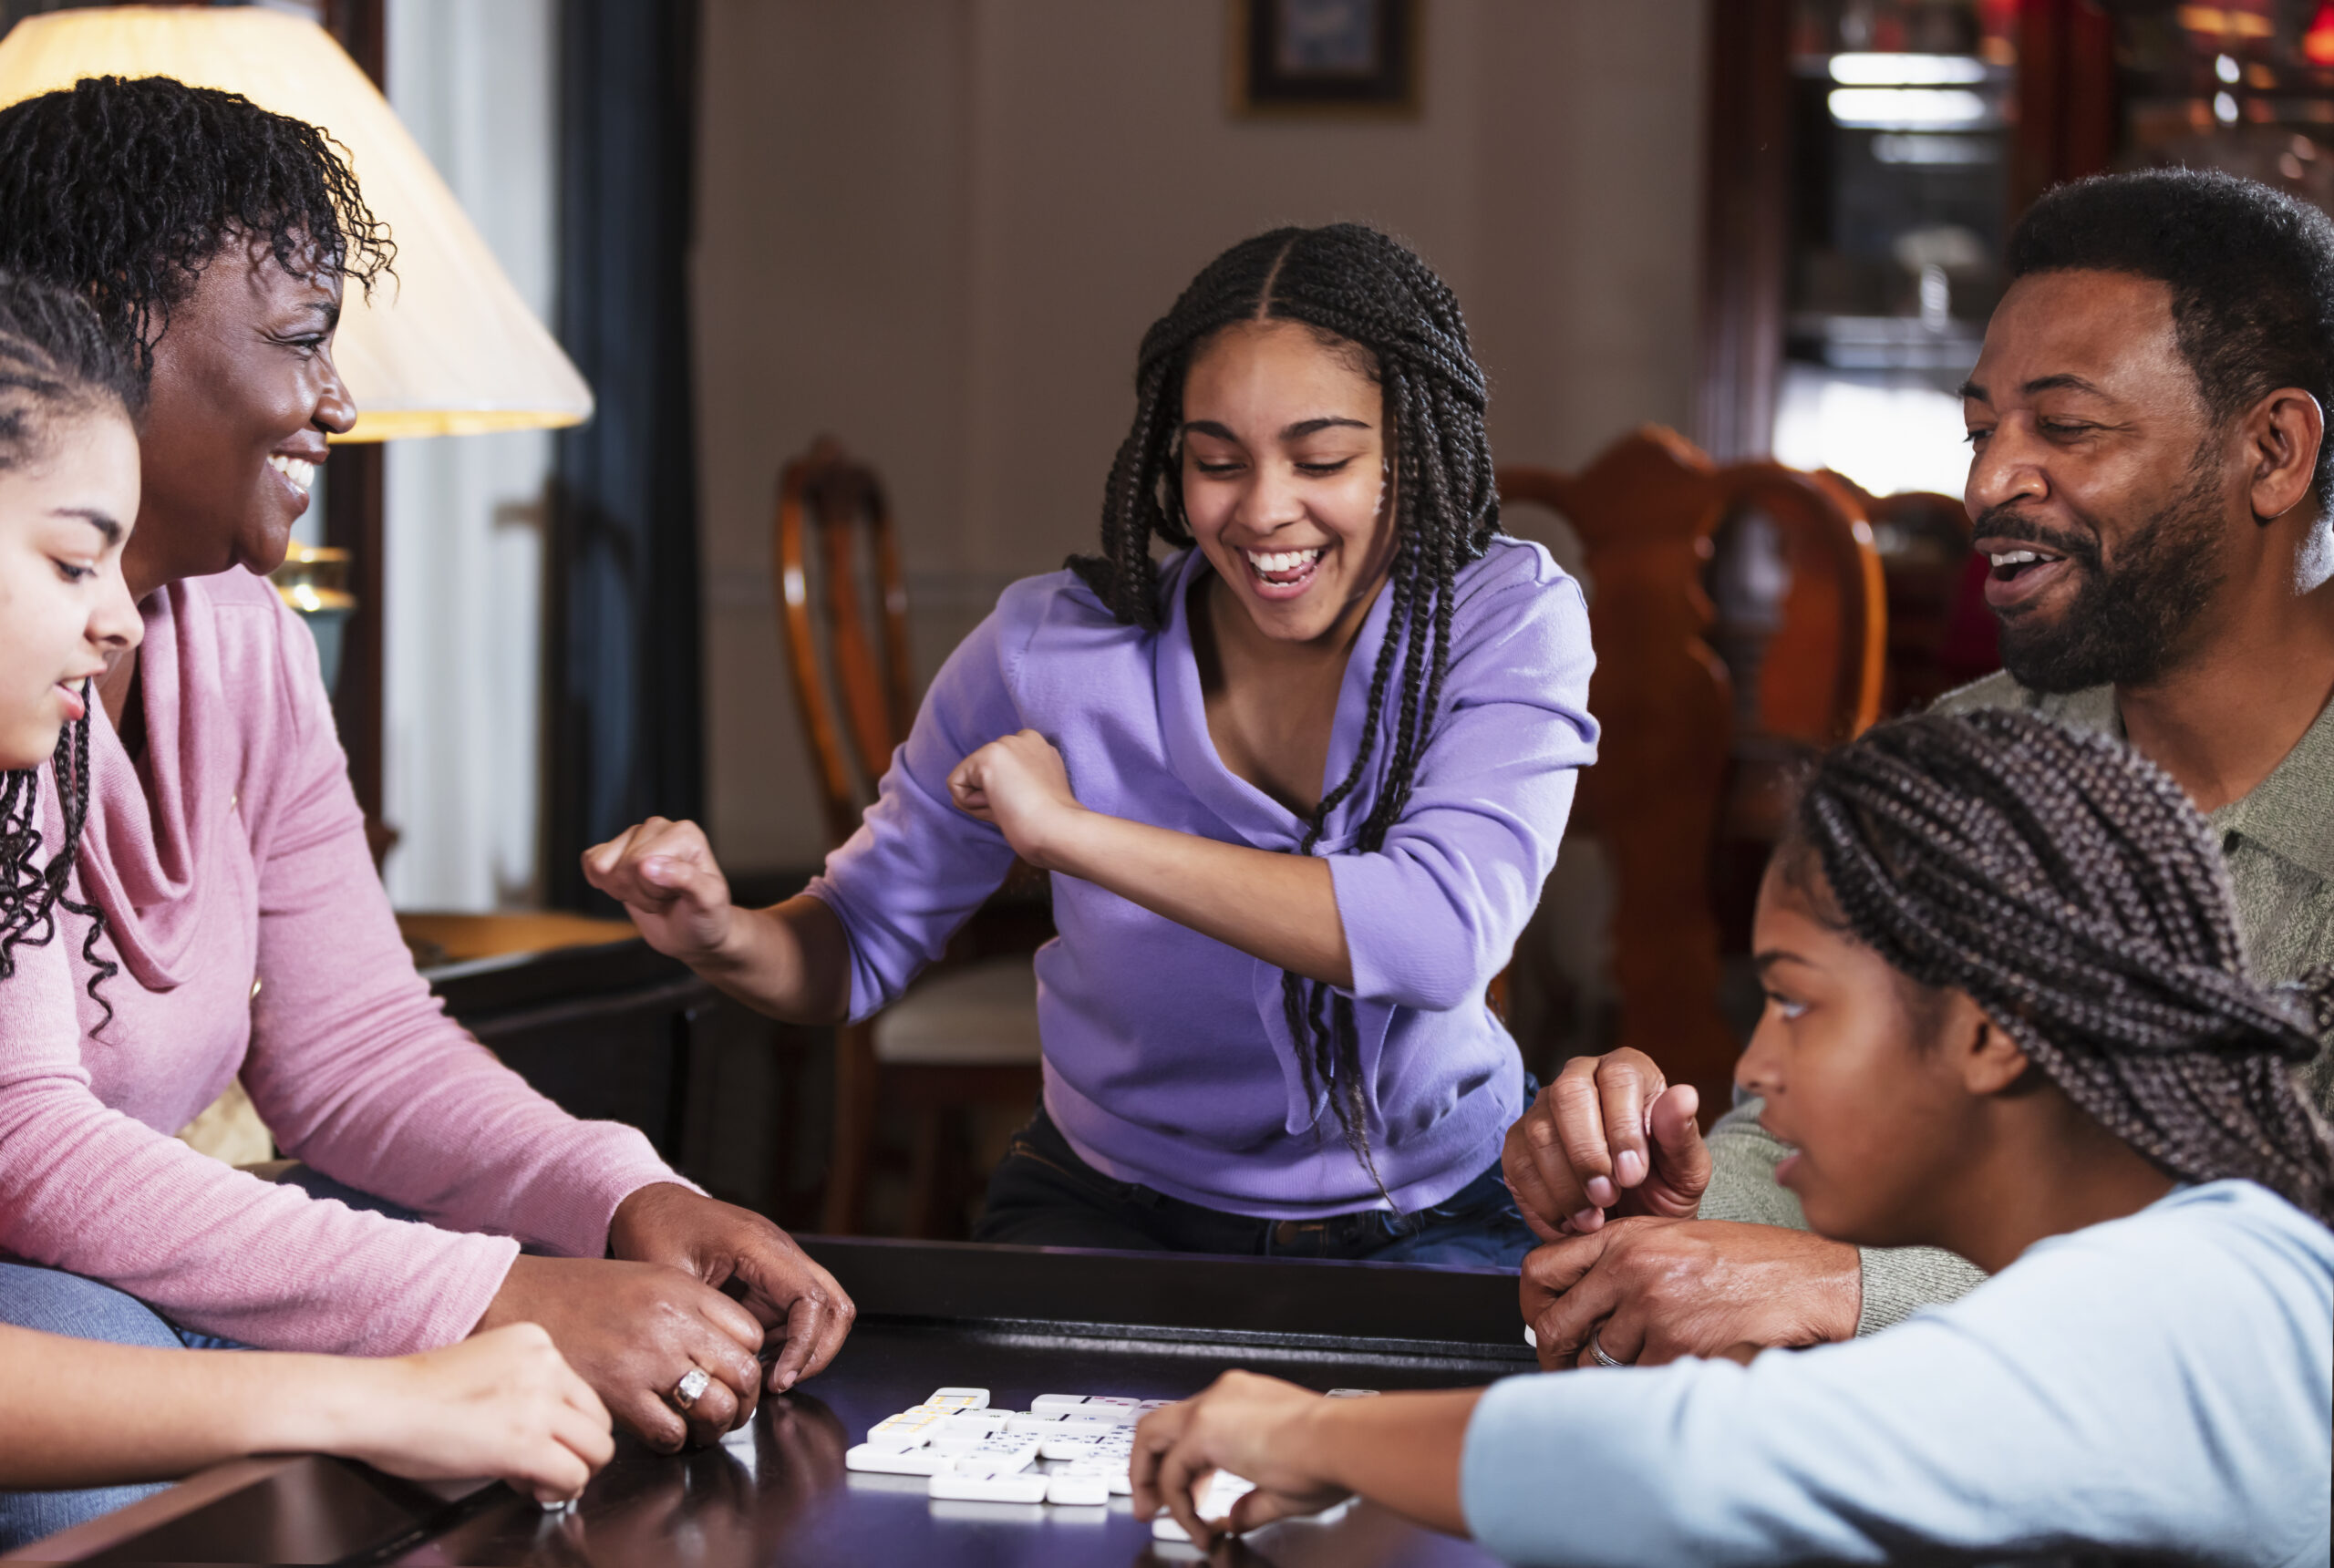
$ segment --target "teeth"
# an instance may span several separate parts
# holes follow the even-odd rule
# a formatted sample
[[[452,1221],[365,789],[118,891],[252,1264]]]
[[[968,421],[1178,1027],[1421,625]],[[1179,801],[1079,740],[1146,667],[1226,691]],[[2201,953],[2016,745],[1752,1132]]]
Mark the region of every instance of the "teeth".
[[[275,455],[268,459],[270,465],[297,489],[305,493],[312,489],[316,465],[312,462],[286,456]]]
[[[2055,555],[2045,555],[2030,550],[2019,550],[1990,554],[1989,558],[1992,564],[1996,567],[2058,560]]]
[[[1267,552],[1249,551],[1245,552],[1257,571],[1266,574],[1292,572],[1317,561],[1322,552],[1321,546],[1305,550],[1282,552]]]

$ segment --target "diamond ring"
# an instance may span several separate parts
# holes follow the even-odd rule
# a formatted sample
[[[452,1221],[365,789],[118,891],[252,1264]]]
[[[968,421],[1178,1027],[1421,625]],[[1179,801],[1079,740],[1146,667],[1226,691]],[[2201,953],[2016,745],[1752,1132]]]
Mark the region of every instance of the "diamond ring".
[[[701,1368],[692,1367],[679,1381],[672,1392],[672,1400],[680,1409],[690,1409],[709,1385],[711,1377]]]

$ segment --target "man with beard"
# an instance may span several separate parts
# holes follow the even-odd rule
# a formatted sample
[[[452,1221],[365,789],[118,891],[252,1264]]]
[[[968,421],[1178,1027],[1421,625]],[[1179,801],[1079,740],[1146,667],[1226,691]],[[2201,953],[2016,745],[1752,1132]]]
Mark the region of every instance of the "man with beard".
[[[1967,492],[1978,548],[1993,562],[1985,597],[1998,621],[2005,671],[1939,700],[1941,709],[2017,707],[2122,737],[2171,774],[2217,829],[2256,976],[2281,982],[2334,960],[2334,453],[2323,428],[2334,389],[2334,221],[2258,182],[2179,169],[2089,180],[2049,192],[2019,224],[2008,250],[2010,280],[1963,396],[1972,456]],[[1753,1345],[1802,1345],[1873,1332],[1968,1289],[1983,1276],[1950,1253],[1855,1248],[1813,1236],[1772,1171],[1788,1150],[1759,1128],[1760,1101],[1742,1103],[1700,1139],[1691,1088],[1673,1088],[1640,1052],[1575,1059],[1507,1136],[1504,1172],[1545,1244],[1525,1262],[1523,1302],[1545,1366],[1655,1362]],[[2334,1054],[2322,1052],[2305,1078],[2315,1104],[2334,1110]]]

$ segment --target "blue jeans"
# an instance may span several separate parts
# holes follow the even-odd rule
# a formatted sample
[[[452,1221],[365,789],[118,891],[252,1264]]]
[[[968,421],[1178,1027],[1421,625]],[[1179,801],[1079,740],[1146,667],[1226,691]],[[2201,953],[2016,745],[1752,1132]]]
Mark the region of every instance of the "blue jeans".
[[[973,1233],[973,1241],[986,1243],[1362,1260],[1448,1267],[1515,1270],[1539,1242],[1522,1220],[1496,1162],[1442,1203],[1407,1215],[1372,1209],[1311,1221],[1275,1221],[1226,1213],[1109,1177],[1079,1158],[1041,1108],[992,1174],[983,1213]],[[1526,1104],[1538,1088],[1527,1074]]]
[[[234,1342],[176,1326],[141,1302],[103,1283],[57,1270],[0,1259],[0,1323],[70,1337],[164,1349],[237,1349]],[[119,1509],[163,1489],[157,1483],[50,1491],[0,1492],[0,1552],[7,1552]],[[274,1174],[273,1180],[306,1190],[312,1196],[338,1198],[351,1206],[409,1219],[411,1212],[347,1187],[296,1163]]]

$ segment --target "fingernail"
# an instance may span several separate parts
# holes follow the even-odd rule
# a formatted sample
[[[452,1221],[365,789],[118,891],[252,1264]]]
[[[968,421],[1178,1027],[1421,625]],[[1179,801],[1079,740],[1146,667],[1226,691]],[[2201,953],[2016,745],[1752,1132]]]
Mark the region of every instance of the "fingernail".
[[[671,870],[671,862],[668,857],[652,857],[642,861],[641,871],[643,875],[652,881],[664,881]]]
[[[1601,1221],[1602,1214],[1600,1209],[1590,1207],[1575,1212],[1571,1217],[1571,1223],[1578,1230],[1584,1233],[1595,1229]]]
[[[1590,1178],[1585,1188],[1586,1194],[1592,1203],[1599,1208],[1609,1206],[1616,1201],[1617,1195],[1611,1180],[1602,1176]]]
[[[1647,1174],[1645,1158],[1636,1150],[1624,1150],[1616,1160],[1616,1174],[1619,1183],[1625,1187],[1633,1186],[1642,1181]]]

